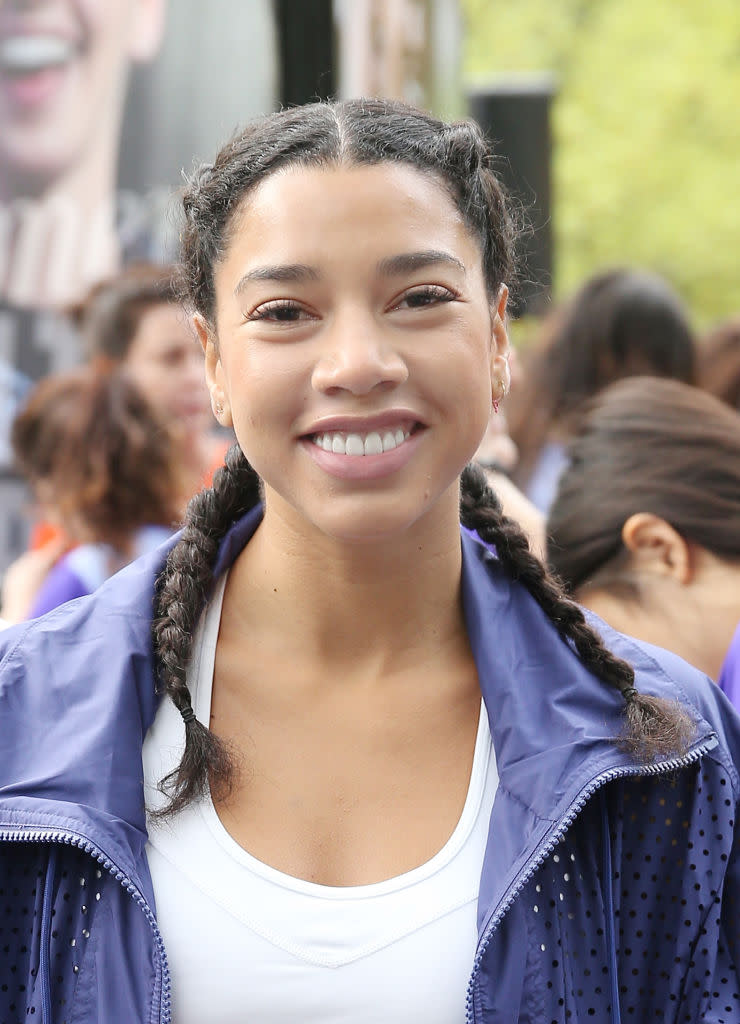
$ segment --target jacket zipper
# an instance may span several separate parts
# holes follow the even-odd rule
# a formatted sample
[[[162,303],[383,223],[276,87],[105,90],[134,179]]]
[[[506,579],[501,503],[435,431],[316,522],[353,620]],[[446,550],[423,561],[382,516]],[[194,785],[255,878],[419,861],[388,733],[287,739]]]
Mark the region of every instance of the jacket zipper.
[[[466,1024],[476,1024],[474,993],[477,975],[493,934],[505,915],[534,875],[552,853],[592,796],[607,783],[621,777],[641,775],[659,775],[688,766],[698,760],[717,744],[711,736],[681,758],[676,758],[656,764],[637,766],[626,766],[609,769],[598,775],[584,788],[560,820],[558,827],[536,847],[528,863],[514,880],[507,895],[502,899],[485,928],[478,945],[466,998]]]
[[[51,829],[31,829],[0,830],[0,842],[23,842],[60,843],[73,846],[88,854],[124,888],[144,913],[152,931],[158,955],[159,975],[158,979],[160,1008],[159,1020],[161,1024],[171,1024],[171,982],[164,943],[154,915],[145,898],[136,885],[100,849],[83,837],[70,831]],[[40,968],[43,977],[44,965],[48,960],[48,948],[44,948],[46,944],[42,941],[40,953]],[[48,977],[42,981],[42,989],[48,989]],[[49,992],[42,991],[42,1000],[46,1001]]]

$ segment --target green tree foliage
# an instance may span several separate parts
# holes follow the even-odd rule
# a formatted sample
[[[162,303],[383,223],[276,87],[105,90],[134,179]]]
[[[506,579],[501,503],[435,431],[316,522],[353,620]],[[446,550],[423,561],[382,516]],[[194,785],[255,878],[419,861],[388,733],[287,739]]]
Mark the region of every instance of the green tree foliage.
[[[554,71],[558,91],[553,106],[553,186],[556,294],[568,293],[598,267],[627,263],[650,267],[666,275],[685,296],[699,321],[705,323],[740,309],[740,274],[737,255],[740,231],[740,0],[461,0],[467,24],[465,70],[469,78],[516,71]]]

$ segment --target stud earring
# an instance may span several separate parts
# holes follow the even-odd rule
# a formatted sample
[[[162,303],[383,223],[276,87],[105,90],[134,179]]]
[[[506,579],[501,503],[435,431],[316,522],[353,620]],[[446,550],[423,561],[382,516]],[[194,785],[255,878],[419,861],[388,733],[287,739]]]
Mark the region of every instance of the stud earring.
[[[223,404],[221,402],[217,401],[214,406],[214,409],[216,416],[220,416],[224,410]]]
[[[506,384],[504,380],[501,380],[497,383],[499,384],[500,394],[498,397],[494,398],[492,403],[493,405],[494,413],[498,414],[499,410],[499,404],[502,399],[507,396],[508,390]]]

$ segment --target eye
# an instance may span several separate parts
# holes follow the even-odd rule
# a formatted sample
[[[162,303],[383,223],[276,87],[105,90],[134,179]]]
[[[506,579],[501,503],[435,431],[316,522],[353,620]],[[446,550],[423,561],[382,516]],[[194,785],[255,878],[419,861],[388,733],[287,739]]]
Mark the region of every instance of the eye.
[[[425,285],[410,289],[402,294],[400,298],[395,302],[393,308],[418,309],[453,301],[457,298],[456,294],[448,288],[440,285]]]
[[[288,300],[274,300],[259,305],[250,313],[246,315],[246,320],[250,322],[260,321],[278,323],[295,323],[310,316],[298,303]]]

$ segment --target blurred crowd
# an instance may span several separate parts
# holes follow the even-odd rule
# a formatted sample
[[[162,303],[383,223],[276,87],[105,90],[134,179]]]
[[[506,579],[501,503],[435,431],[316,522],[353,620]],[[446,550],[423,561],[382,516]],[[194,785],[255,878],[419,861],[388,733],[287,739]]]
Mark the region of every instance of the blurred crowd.
[[[511,391],[495,410],[477,456],[508,514],[525,526],[534,549],[545,559],[575,599],[621,631],[672,650],[710,675],[740,704],[740,313],[698,337],[680,296],[658,274],[620,267],[596,274],[533,326],[511,353]],[[68,600],[89,593],[116,570],[170,535],[177,527],[189,498],[210,481],[232,439],[214,422],[204,381],[201,349],[178,295],[174,268],[137,263],[99,285],[68,316],[84,342],[85,366],[45,378],[33,388],[12,422],[11,441],[16,467],[29,487],[30,544],[3,576],[2,619],[13,622],[37,616]]]

